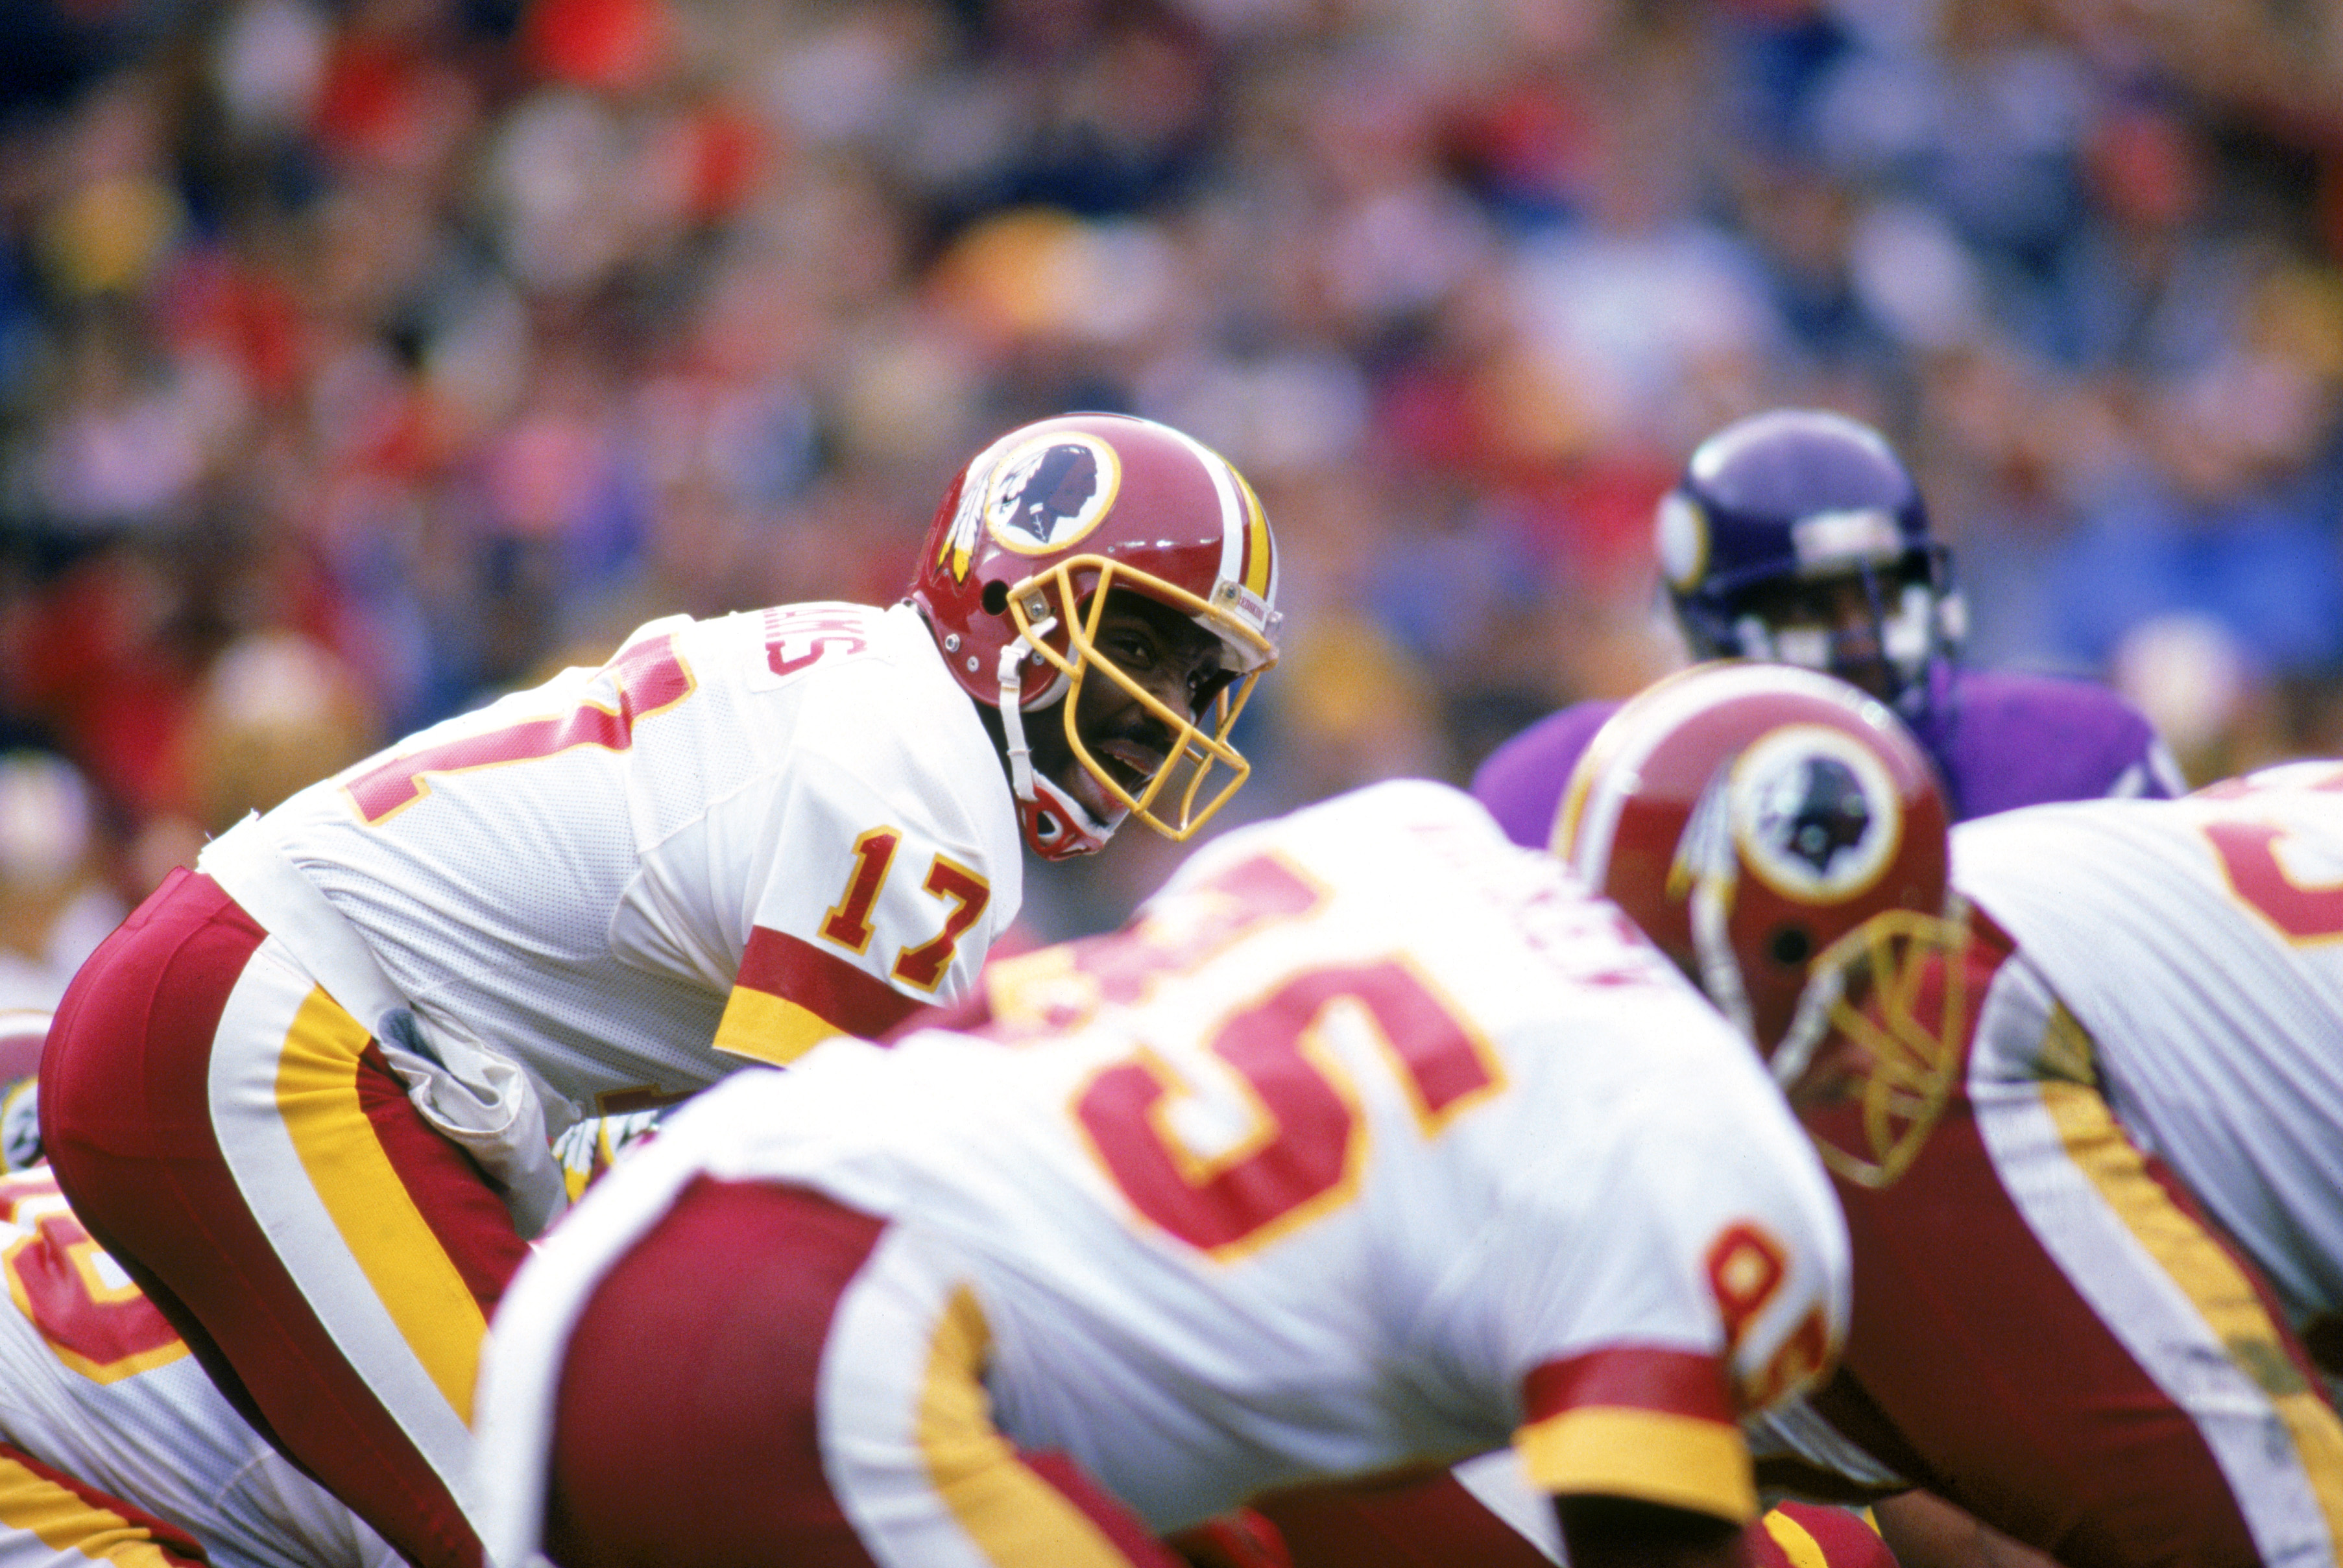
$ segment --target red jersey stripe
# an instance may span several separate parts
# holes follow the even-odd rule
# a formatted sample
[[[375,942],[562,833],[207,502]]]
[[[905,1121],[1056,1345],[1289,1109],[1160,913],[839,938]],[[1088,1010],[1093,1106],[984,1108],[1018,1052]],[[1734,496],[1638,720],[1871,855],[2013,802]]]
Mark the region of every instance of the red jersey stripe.
[[[1624,1345],[1610,1347],[1537,1366],[1523,1379],[1524,1425],[1533,1425],[1563,1412],[1592,1405],[1642,1410],[1730,1423],[1738,1416],[1725,1368],[1714,1354],[1654,1346]]]

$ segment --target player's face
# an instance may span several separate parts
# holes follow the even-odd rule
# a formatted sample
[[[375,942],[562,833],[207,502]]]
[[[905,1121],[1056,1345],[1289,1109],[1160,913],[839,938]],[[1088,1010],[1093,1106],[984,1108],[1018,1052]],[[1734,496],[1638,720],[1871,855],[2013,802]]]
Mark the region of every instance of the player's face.
[[[1779,655],[1787,661],[1826,671],[1858,686],[1884,700],[1892,697],[1899,682],[1882,639],[1882,607],[1875,600],[1875,586],[1860,575],[1847,575],[1782,587],[1753,598],[1749,608],[1771,629]]]
[[[1201,714],[1223,685],[1221,641],[1178,612],[1142,595],[1111,590],[1093,640],[1099,650],[1148,693],[1175,713]],[[1169,728],[1117,681],[1095,673],[1083,680],[1073,719],[1084,745],[1123,789],[1137,796],[1168,759],[1175,739]],[[1111,819],[1121,807],[1074,756],[1060,724],[1035,726],[1033,763],[1101,821]]]

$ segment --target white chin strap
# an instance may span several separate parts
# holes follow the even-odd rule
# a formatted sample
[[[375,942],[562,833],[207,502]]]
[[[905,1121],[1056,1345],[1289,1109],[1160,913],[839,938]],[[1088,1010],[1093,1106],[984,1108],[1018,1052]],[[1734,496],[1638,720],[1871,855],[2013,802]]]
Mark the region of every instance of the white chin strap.
[[[1713,1002],[1765,1056],[1768,1045],[1756,1038],[1756,1024],[1743,971],[1735,952],[1728,925],[1740,867],[1728,819],[1724,769],[1697,803],[1678,846],[1676,866],[1690,880],[1688,912],[1701,986]],[[1789,1029],[1767,1059],[1769,1070],[1785,1092],[1804,1076],[1829,1030],[1832,1012],[1844,996],[1844,966],[1828,965],[1815,971],[1803,989]]]
[[[1775,1081],[1785,1092],[1793,1090],[1807,1070],[1830,1029],[1832,1013],[1845,996],[1845,976],[1843,965],[1826,965],[1813,976],[1802,991],[1791,1027],[1768,1064]]]
[[[1738,869],[1723,781],[1725,770],[1722,769],[1695,805],[1679,843],[1674,874],[1689,877],[1688,915],[1701,985],[1713,1002],[1762,1053],[1765,1043],[1756,1040],[1755,1016],[1730,936],[1729,923]]]
[[[1002,648],[996,672],[1001,692],[999,704],[1013,794],[1020,802],[1041,811],[1058,814],[1071,829],[1065,837],[1090,841],[1093,848],[1104,842],[1121,823],[1121,814],[1101,825],[1077,801],[1053,781],[1034,772],[1021,714],[1021,664],[1031,652],[1031,638],[1045,637],[1057,622],[1053,617],[1043,619]]]

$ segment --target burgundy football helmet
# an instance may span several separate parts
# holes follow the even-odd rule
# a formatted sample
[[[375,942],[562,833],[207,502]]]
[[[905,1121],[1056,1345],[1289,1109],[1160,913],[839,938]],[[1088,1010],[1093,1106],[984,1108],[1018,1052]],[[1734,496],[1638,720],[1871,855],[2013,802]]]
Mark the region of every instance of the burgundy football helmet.
[[[1228,739],[1259,675],[1277,658],[1277,552],[1267,518],[1249,484],[1224,458],[1177,430],[1140,417],[1088,412],[1043,419],[1007,433],[967,464],[948,488],[931,526],[910,597],[922,610],[952,673],[972,698],[1001,711],[1021,825],[1032,849],[1052,860],[1097,849],[1128,813],[1175,840],[1187,839],[1241,787],[1251,769]],[[1225,678],[1196,713],[1172,711],[1105,656],[1093,641],[1111,588],[1136,592],[1177,609],[1222,643]],[[1172,733],[1166,761],[1134,797],[1093,758],[1074,724],[1080,692],[1093,672],[1121,686]],[[1073,755],[1125,809],[1101,823],[1031,764],[1023,715],[1058,703]]]
[[[1558,814],[1553,847],[1587,882],[1615,900],[1757,1046],[1785,1090],[1813,1089],[1812,1073],[1853,1063],[1862,1104],[1862,1150],[1824,1147],[1825,1158],[1849,1178],[1878,1185],[1902,1173],[1941,1111],[1966,1040],[1959,954],[1965,930],[1949,901],[1947,812],[1931,762],[1889,709],[1855,688],[1824,674],[1779,664],[1726,661],[1695,667],[1651,687],[1610,719],[1580,759]]]

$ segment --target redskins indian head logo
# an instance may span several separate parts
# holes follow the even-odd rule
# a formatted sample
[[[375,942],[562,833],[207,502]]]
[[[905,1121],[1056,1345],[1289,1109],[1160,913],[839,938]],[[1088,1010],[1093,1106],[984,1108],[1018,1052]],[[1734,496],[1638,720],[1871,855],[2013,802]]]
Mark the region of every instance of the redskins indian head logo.
[[[974,465],[943,547],[943,558],[957,579],[966,576],[980,528],[1000,547],[1020,554],[1038,556],[1061,552],[1089,534],[1110,511],[1121,486],[1121,463],[1112,447],[1101,439],[1080,431],[1056,431],[1011,447]]]
[[[1772,731],[1747,749],[1735,765],[1732,784],[1732,829],[1745,864],[1766,885],[1784,896],[1809,903],[1835,903],[1860,895],[1876,882],[1892,860],[1903,829],[1901,808],[1893,781],[1876,756],[1852,737],[1823,725],[1793,725]]]

